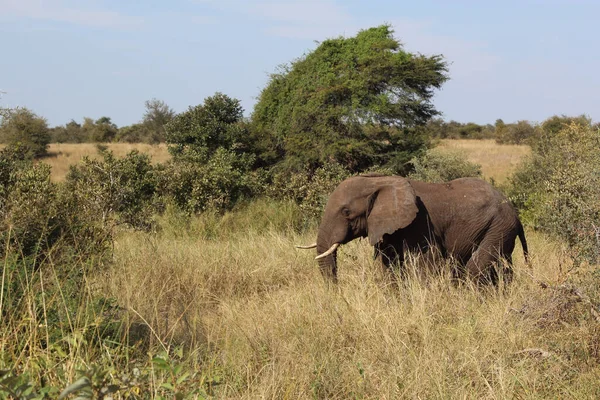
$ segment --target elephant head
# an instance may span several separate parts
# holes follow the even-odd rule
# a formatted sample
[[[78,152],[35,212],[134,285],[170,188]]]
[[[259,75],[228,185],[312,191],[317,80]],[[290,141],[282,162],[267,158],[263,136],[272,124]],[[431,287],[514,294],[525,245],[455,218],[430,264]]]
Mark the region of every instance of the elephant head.
[[[302,247],[317,247],[317,258],[322,275],[337,281],[337,274],[336,253],[339,246],[359,237],[368,237],[371,245],[375,245],[381,241],[386,234],[391,234],[400,229],[407,227],[416,217],[418,210],[415,192],[408,181],[402,177],[380,176],[371,175],[353,177],[345,180],[334,190],[328,201],[319,227],[316,245]]]

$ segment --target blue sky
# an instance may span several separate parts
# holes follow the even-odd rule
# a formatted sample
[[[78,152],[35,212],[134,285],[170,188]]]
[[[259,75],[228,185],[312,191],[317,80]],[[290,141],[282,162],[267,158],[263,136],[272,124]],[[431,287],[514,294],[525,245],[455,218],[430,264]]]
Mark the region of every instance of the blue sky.
[[[257,97],[278,65],[288,62],[315,48],[316,42],[332,37],[354,35],[358,30],[389,23],[407,50],[427,54],[443,54],[450,63],[450,79],[435,96],[434,103],[445,119],[465,122],[492,123],[498,118],[511,122],[523,119],[539,122],[554,114],[576,115],[584,113],[600,121],[600,32],[597,27],[600,2],[595,0],[371,0],[367,1],[349,0],[170,0],[0,0],[0,90],[5,92],[0,100],[0,106],[26,106],[48,119],[51,125],[63,124],[72,119],[110,117],[120,126],[140,121],[144,110],[144,101],[153,98],[162,99],[179,113],[218,91],[241,100],[246,114],[250,114]]]

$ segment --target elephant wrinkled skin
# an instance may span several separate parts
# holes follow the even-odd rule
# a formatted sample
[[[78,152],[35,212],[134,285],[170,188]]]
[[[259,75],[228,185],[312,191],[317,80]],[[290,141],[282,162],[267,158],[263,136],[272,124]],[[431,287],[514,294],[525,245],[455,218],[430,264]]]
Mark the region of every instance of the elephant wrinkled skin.
[[[458,263],[456,277],[461,279],[468,278],[480,283],[498,284],[498,275],[495,267],[500,259],[506,259],[505,280],[510,280],[512,273],[512,258],[516,237],[520,238],[525,256],[527,259],[527,245],[522,225],[514,208],[505,197],[485,181],[474,178],[463,178],[440,184],[426,183],[395,176],[363,175],[346,179],[334,191],[328,200],[318,232],[316,245],[320,270],[325,277],[337,281],[337,247],[359,237],[367,237],[385,268],[403,264],[405,251],[426,251],[431,246],[435,246],[442,256],[454,258]]]

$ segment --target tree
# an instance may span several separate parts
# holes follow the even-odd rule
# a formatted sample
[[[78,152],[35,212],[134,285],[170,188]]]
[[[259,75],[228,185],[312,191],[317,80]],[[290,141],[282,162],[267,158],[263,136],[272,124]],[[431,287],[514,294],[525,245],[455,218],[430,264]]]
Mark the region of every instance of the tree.
[[[118,132],[118,127],[112,122],[110,117],[104,116],[95,121],[95,125],[92,131],[91,136],[92,141],[97,142],[110,142],[114,139]]]
[[[240,150],[245,136],[245,129],[242,122],[243,110],[239,100],[231,98],[221,93],[217,93],[205,99],[202,105],[191,107],[187,111],[176,116],[171,122],[166,125],[166,140],[169,145],[169,151],[176,158],[184,158],[193,159],[200,162],[206,162],[219,147],[229,150]]]
[[[527,144],[536,134],[536,128],[527,121],[521,120],[516,123],[507,125],[503,124],[496,124],[496,142],[500,144]]]
[[[118,134],[115,138],[116,142],[138,143],[142,143],[146,142],[150,143],[154,143],[158,142],[152,138],[152,134],[146,126],[142,123],[138,123],[130,125],[119,128]]]
[[[2,119],[0,123],[0,142],[21,147],[25,152],[28,157],[40,157],[47,154],[47,148],[50,141],[50,131],[46,119],[37,115],[27,108],[18,108],[3,113]]]
[[[155,143],[164,142],[166,134],[165,130],[165,126],[175,117],[175,113],[164,101],[155,99],[145,101],[146,112],[145,112],[142,123],[149,133],[149,137],[145,140],[151,143]]]
[[[314,168],[335,160],[353,171],[360,171],[375,165],[386,165],[398,170],[420,150],[426,146],[425,134],[417,129],[438,113],[431,102],[434,92],[448,79],[446,62],[440,54],[429,57],[404,51],[399,41],[394,38],[391,26],[384,25],[359,32],[355,37],[325,40],[313,51],[272,74],[268,85],[261,93],[252,116],[252,133],[263,163],[270,164],[286,159],[285,163],[290,167],[310,165]]]
[[[555,115],[544,121],[541,125],[542,130],[547,133],[551,134],[555,134],[567,127],[573,123],[575,123],[584,127],[589,127],[593,124],[591,120],[588,116],[584,115],[573,117],[563,115],[559,116]]]
[[[56,143],[81,143],[87,139],[83,136],[82,126],[74,120],[72,120],[63,126],[58,126],[51,129],[51,142]]]

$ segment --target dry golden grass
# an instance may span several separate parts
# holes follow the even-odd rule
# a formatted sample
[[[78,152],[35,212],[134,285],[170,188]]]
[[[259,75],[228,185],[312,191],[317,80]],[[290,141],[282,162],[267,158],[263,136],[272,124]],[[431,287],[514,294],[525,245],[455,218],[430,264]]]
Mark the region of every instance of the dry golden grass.
[[[343,247],[340,256],[340,285],[328,287],[320,277],[313,252],[294,249],[294,244],[313,241],[315,233],[300,235],[273,229],[255,230],[251,227],[231,225],[211,240],[175,226],[176,236],[169,230],[158,236],[139,233],[123,235],[115,247],[115,264],[103,290],[151,326],[154,343],[188,343],[192,355],[203,360],[203,371],[208,377],[218,375],[222,382],[214,389],[217,398],[319,398],[336,399],[359,398],[382,399],[411,398],[540,398],[596,398],[600,393],[600,331],[593,320],[584,320],[585,304],[569,300],[569,294],[541,288],[534,279],[561,284],[571,263],[561,248],[540,235],[528,232],[531,252],[534,256],[531,269],[523,264],[520,245],[516,249],[515,281],[502,293],[452,285],[446,273],[410,278],[396,287],[385,280],[372,256],[372,249],[365,241],[355,241]],[[204,225],[203,218],[192,220],[192,227]]]
[[[510,174],[515,171],[516,167],[523,157],[531,154],[531,150],[529,146],[523,145],[517,145],[497,144],[494,139],[486,140],[457,140],[448,139],[440,141],[439,148],[458,149],[464,152],[468,160],[481,165],[483,176],[489,179],[491,178],[500,183],[505,181]]]
[[[438,146],[442,148],[457,149],[463,151],[469,160],[481,165],[484,177],[491,178],[500,183],[504,181],[514,170],[523,157],[530,154],[530,147],[523,145],[497,145],[494,140],[442,140]],[[76,164],[85,156],[98,157],[97,153],[96,144],[89,144],[50,144],[49,149],[50,155],[42,160],[52,167],[52,180],[57,181],[63,181],[71,165]],[[152,145],[146,144],[110,143],[105,145],[119,157],[123,156],[135,149],[149,154],[154,162],[164,162],[171,159],[165,144]]]
[[[98,154],[97,145],[89,143],[81,144],[69,144],[65,143],[61,144],[49,144],[49,156],[42,159],[42,161],[48,164],[52,167],[52,174],[51,176],[54,181],[63,181],[69,170],[69,166],[78,163],[84,156],[88,156],[92,158],[99,158]],[[137,150],[141,152],[149,154],[154,162],[164,162],[170,159],[166,144],[163,143],[154,145],[139,143],[134,144],[124,143],[108,143],[103,145],[113,152],[118,157],[122,157],[133,150]]]

